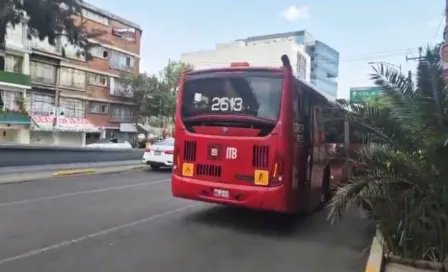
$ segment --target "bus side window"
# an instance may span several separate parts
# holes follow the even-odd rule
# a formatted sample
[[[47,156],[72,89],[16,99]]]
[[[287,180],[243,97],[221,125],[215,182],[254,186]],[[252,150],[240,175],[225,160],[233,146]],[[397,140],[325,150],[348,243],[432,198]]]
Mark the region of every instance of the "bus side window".
[[[312,119],[310,100],[309,94],[302,90],[300,90],[301,98],[300,104],[301,122],[304,126],[304,131],[305,143],[311,143],[313,130],[312,128],[312,124],[311,117]]]
[[[293,106],[294,120],[299,122],[301,121],[300,118],[301,114],[300,113],[300,105],[301,101],[300,90],[298,86],[297,82],[294,82],[293,87]]]

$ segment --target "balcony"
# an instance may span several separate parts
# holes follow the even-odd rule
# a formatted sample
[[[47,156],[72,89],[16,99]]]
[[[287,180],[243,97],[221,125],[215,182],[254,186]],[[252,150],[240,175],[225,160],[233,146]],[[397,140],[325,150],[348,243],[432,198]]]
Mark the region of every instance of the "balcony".
[[[23,86],[23,88],[30,88],[31,86],[31,79],[29,75],[14,72],[2,71],[0,69],[0,86],[3,83],[18,85]]]
[[[110,116],[110,120],[111,122],[126,123],[132,123],[136,121],[136,117],[134,117],[130,115],[117,115],[113,114],[111,115]]]
[[[30,123],[30,118],[28,115],[28,114],[20,112],[8,112],[0,111],[0,124],[4,124],[21,125],[29,125]]]

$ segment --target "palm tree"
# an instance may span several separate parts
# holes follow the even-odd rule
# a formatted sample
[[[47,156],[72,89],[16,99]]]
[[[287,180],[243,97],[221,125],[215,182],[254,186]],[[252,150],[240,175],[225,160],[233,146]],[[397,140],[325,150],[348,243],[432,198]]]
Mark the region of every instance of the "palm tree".
[[[381,65],[374,68],[371,78],[376,84],[384,89],[381,107],[376,104],[355,105],[342,101],[340,105],[350,110],[345,113],[347,120],[371,135],[374,143],[349,156],[349,160],[355,160],[368,166],[364,174],[353,177],[346,183],[338,187],[330,204],[330,219],[334,220],[340,217],[352,205],[361,205],[366,208],[382,233],[386,252],[406,258],[430,260],[441,262],[448,260],[448,110],[448,99],[447,84],[443,79],[438,57],[438,48],[427,50],[424,60],[419,61],[416,78],[412,80],[391,69]]]

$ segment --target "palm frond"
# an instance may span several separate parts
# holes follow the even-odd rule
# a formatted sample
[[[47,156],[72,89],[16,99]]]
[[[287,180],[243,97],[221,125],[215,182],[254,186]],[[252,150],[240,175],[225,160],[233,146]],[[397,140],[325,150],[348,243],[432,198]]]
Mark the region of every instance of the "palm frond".
[[[325,121],[331,122],[331,113],[335,122],[349,121],[350,125],[370,135],[372,143],[354,152],[335,154],[335,158],[359,162],[367,167],[364,171],[337,188],[333,198],[329,204],[330,210],[329,219],[335,220],[344,214],[351,205],[363,206],[376,221],[385,239],[387,251],[408,258],[442,261],[448,259],[448,181],[448,169],[446,161],[448,157],[448,86],[443,78],[436,49],[427,49],[425,60],[420,61],[415,79],[402,75],[396,71],[383,66],[374,67],[371,78],[383,91],[379,101],[355,104],[342,100],[337,101],[341,108],[332,108]]]

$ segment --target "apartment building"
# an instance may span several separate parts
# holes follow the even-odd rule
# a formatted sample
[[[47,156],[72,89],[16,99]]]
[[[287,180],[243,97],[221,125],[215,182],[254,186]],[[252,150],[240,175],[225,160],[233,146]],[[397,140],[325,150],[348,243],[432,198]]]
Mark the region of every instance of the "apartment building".
[[[30,118],[28,142],[34,144],[50,144],[80,146],[105,137],[116,137],[130,141],[137,131],[133,114],[133,103],[131,97],[117,81],[121,74],[135,74],[139,73],[140,49],[140,39],[142,31],[139,25],[84,2],[83,7],[83,18],[86,28],[90,30],[101,30],[105,34],[90,41],[98,45],[91,49],[92,59],[88,61],[83,57],[76,54],[78,50],[62,36],[57,42],[55,46],[50,45],[46,39],[42,41],[36,38],[28,40],[25,35],[25,25],[10,30],[7,37],[8,43],[12,36],[18,38],[22,32],[22,44],[26,49],[21,59],[21,73],[15,72],[25,78],[21,80],[24,82],[22,94],[25,93],[27,110]],[[2,73],[11,73],[10,68]],[[11,46],[7,46],[6,52],[10,51]],[[3,77],[0,72],[0,82]]]
[[[291,40],[280,40],[275,42],[251,43],[253,42],[238,41],[222,44],[217,44],[215,48],[210,50],[204,50],[192,52],[185,52],[181,54],[181,61],[193,65],[197,70],[202,69],[222,67],[230,67],[231,63],[238,62],[248,62],[251,66],[281,67],[281,56],[285,54],[289,57],[295,75],[307,81],[310,81],[310,58],[306,52],[306,47]]]
[[[30,120],[26,107],[27,106],[26,99],[27,94],[31,89],[31,83],[29,62],[30,50],[29,44],[24,31],[23,25],[19,24],[15,29],[9,26],[7,30],[8,38],[4,45],[0,45],[0,143],[8,142],[28,144],[30,136],[29,134]]]
[[[299,45],[303,45],[306,47],[306,51],[311,60],[311,83],[324,92],[332,97],[336,97],[338,85],[336,79],[339,73],[339,52],[320,40],[315,40],[311,34],[305,30],[299,30],[301,31],[296,31],[256,36],[238,40],[255,45],[261,43],[273,43],[286,40],[292,41]]]

